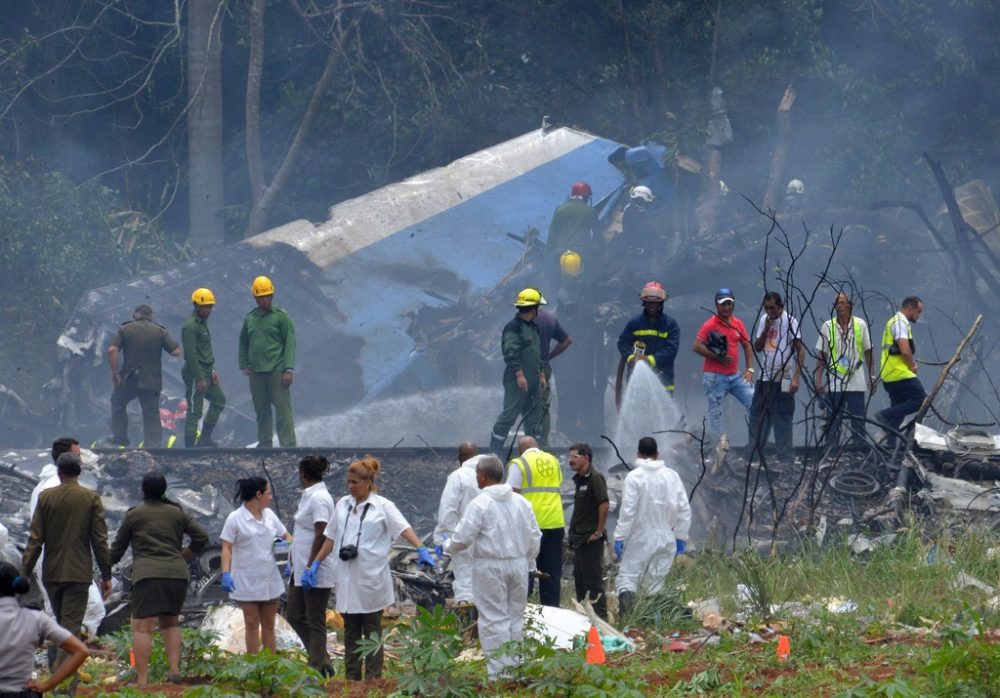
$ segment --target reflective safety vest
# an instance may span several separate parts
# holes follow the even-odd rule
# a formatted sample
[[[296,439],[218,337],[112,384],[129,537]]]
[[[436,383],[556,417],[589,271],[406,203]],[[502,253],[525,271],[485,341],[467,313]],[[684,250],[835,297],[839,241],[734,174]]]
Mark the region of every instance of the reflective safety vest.
[[[897,312],[887,323],[883,332],[881,354],[881,378],[884,383],[895,382],[916,377],[916,373],[911,370],[899,353],[889,353],[895,342],[892,332],[892,325],[900,318]],[[912,326],[908,324],[907,329],[907,337],[910,341],[912,346]]]
[[[561,486],[563,479],[560,463],[555,456],[540,450],[533,450],[520,457],[511,460],[510,467],[519,467],[522,478],[520,492],[531,505],[540,529],[552,529],[564,527],[565,523],[561,493]]]
[[[852,316],[851,320],[853,332],[855,338],[856,352],[856,361],[854,366],[844,364],[847,358],[845,349],[844,355],[838,358],[836,349],[837,339],[839,332],[839,325],[836,319],[832,319],[829,334],[829,345],[830,349],[829,360],[830,364],[835,371],[842,376],[847,376],[862,364],[862,358],[864,354],[861,326],[857,318]]]

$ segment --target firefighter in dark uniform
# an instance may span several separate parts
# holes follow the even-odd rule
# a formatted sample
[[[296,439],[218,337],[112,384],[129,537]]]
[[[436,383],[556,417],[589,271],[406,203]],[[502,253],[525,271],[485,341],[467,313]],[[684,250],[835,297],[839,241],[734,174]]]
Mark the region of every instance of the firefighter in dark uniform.
[[[667,294],[659,282],[649,282],[642,289],[640,295],[644,311],[630,320],[620,334],[617,345],[620,356],[615,387],[616,405],[620,408],[624,375],[627,367],[629,375],[638,361],[647,361],[655,371],[664,387],[672,394],[674,387],[674,362],[679,348],[680,330],[675,320],[662,311]]]
[[[273,443],[273,423],[276,427],[279,443],[283,447],[295,447],[296,441],[291,404],[290,389],[293,382],[296,348],[294,324],[286,311],[273,305],[274,286],[267,276],[259,276],[254,279],[251,288],[257,307],[245,316],[239,339],[239,368],[248,376],[258,429],[258,447],[271,447]],[[275,413],[272,422],[272,405]]]
[[[185,363],[182,370],[187,406],[184,435],[185,447],[202,446],[213,447],[218,445],[211,437],[214,428],[225,405],[226,399],[219,382],[219,377],[214,368],[214,355],[211,337],[207,321],[215,305],[215,296],[208,288],[199,288],[192,293],[193,313],[182,327],[181,336]],[[198,425],[201,419],[206,398],[209,402],[209,408],[199,436]]]
[[[147,448],[160,448],[162,439],[162,429],[159,412],[159,398],[162,387],[162,361],[161,352],[166,352],[175,357],[181,356],[181,348],[165,328],[152,320],[153,310],[147,305],[138,305],[134,311],[132,320],[122,324],[108,347],[107,353],[112,375],[111,416],[112,442],[121,446],[129,445],[127,432],[128,428],[127,406],[133,399],[139,398],[143,423],[143,445]],[[119,352],[124,353],[124,359],[119,369]]]
[[[540,292],[533,288],[527,288],[519,293],[513,305],[517,308],[517,315],[503,328],[501,346],[505,367],[503,378],[504,396],[503,408],[495,423],[491,436],[491,449],[495,451],[502,449],[510,430],[519,415],[524,415],[523,426],[526,435],[536,436],[548,407],[543,401],[543,394],[548,385],[541,362],[540,337],[535,322],[539,306],[546,303]]]

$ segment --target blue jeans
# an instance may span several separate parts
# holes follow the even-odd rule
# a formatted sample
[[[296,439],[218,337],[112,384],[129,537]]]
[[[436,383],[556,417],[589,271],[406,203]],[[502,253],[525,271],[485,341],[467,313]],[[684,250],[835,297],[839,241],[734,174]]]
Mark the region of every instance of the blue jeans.
[[[865,425],[865,391],[845,391],[843,392],[829,392],[824,397],[824,401],[827,412],[827,416],[824,428],[824,436],[823,443],[828,444],[838,444],[839,440],[841,422],[850,417],[851,441],[856,445],[864,445],[866,432]]]
[[[744,380],[741,373],[729,374],[723,374],[712,372],[704,372],[702,379],[702,384],[708,400],[708,433],[712,438],[717,438],[724,432],[723,423],[722,404],[724,397],[728,394],[734,395],[743,405],[748,413],[752,403],[754,390],[752,384]]]
[[[781,391],[782,385],[780,381],[758,381],[755,388],[750,409],[748,446],[751,450],[749,457],[761,459],[772,427],[774,432],[777,459],[791,463],[794,459],[793,445],[793,418],[795,403],[794,394]]]

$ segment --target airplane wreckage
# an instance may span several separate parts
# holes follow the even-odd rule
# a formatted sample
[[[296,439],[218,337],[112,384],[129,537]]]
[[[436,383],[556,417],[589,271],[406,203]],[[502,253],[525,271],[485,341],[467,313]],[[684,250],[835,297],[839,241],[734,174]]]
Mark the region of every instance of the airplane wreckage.
[[[765,290],[780,290],[811,344],[837,290],[849,289],[876,336],[898,299],[915,292],[928,299],[920,355],[940,359],[963,337],[965,320],[1000,276],[1000,266],[983,271],[987,231],[1000,225],[1000,211],[981,182],[958,188],[943,212],[933,219],[908,202],[887,202],[871,210],[810,209],[760,212],[731,192],[716,201],[717,235],[695,228],[687,202],[697,166],[677,157],[665,168],[665,150],[651,143],[632,148],[566,127],[535,131],[333,207],[326,222],[294,221],[176,268],[87,292],[57,341],[65,356],[61,374],[43,388],[55,413],[39,417],[8,391],[1,402],[10,418],[0,439],[14,447],[0,455],[0,519],[11,532],[5,555],[15,559],[26,538],[29,497],[48,459],[37,447],[65,432],[94,447],[84,482],[103,494],[111,532],[138,496],[140,474],[155,466],[168,477],[169,492],[217,536],[229,511],[235,479],[266,470],[276,493],[275,507],[288,524],[298,496],[295,465],[304,452],[323,452],[335,464],[329,480],[335,497],[344,493],[337,478],[352,460],[369,451],[384,461],[383,492],[396,502],[420,536],[429,536],[455,444],[470,437],[484,443],[500,405],[499,331],[512,314],[510,301],[523,286],[540,286],[557,311],[571,305],[540,262],[549,218],[574,181],[586,180],[599,196],[595,204],[608,244],[621,232],[622,212],[633,186],[644,183],[655,193],[663,230],[673,230],[639,249],[626,249],[626,262],[595,269],[582,312],[563,322],[575,346],[556,362],[556,411],[561,446],[582,436],[598,447],[602,433],[622,434],[609,387],[616,336],[627,318],[639,311],[636,292],[647,276],[662,281],[671,295],[666,308],[683,329],[670,420],[653,426],[669,464],[682,473],[695,511],[694,541],[769,549],[807,533],[822,539],[831,525],[857,536],[862,528],[891,527],[899,501],[934,511],[999,512],[1000,437],[948,425],[991,418],[997,400],[962,408],[965,385],[988,385],[982,365],[994,347],[977,335],[927,416],[944,424],[940,432],[918,424],[914,441],[893,453],[875,442],[881,430],[870,424],[871,447],[816,447],[822,407],[809,386],[797,404],[796,442],[806,444],[793,468],[747,462],[735,436],[732,448],[702,440],[701,360],[687,349],[716,287],[729,286],[738,293],[738,313],[749,324]],[[190,311],[190,291],[210,286],[219,302],[211,318],[218,367],[229,400],[215,435],[224,449],[117,450],[98,447],[107,430],[110,388],[104,354],[109,340],[138,303],[148,304],[175,337]],[[243,315],[252,307],[249,280],[266,273],[276,284],[276,301],[296,322],[298,353],[293,400],[301,449],[247,449],[255,431],[250,393],[237,368],[236,340]],[[447,574],[416,570],[412,555],[402,547],[393,564],[400,596],[426,606],[448,595]],[[217,585],[218,559],[210,552],[192,566],[191,604],[200,607],[225,597]],[[615,491],[629,467],[634,442],[612,440],[594,458]],[[164,425],[182,432],[180,361],[164,360]],[[976,246],[975,262],[963,261],[962,245]],[[900,260],[915,287],[900,286]],[[942,232],[950,217],[958,244]],[[568,469],[563,493],[573,499]],[[730,426],[743,419],[734,412],[725,415]],[[115,573],[127,588],[127,567]]]

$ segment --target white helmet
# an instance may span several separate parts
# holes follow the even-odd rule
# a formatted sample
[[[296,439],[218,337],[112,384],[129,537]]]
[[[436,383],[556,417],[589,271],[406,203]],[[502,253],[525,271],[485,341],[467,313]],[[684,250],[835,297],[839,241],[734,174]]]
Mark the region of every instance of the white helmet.
[[[730,190],[726,183],[722,180],[719,180],[720,195],[724,197],[730,193]]]
[[[805,186],[802,180],[798,179],[793,179],[788,182],[786,189],[786,194],[803,194],[805,190]]]
[[[653,202],[655,198],[648,186],[640,185],[633,188],[630,195],[630,199],[640,199],[649,202]]]

